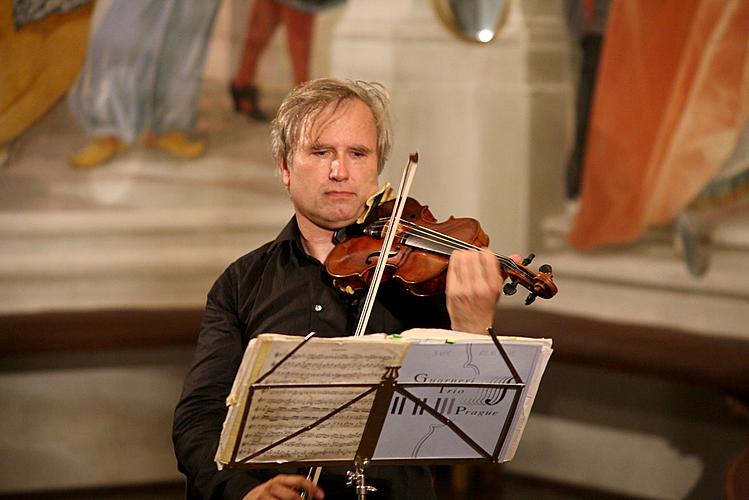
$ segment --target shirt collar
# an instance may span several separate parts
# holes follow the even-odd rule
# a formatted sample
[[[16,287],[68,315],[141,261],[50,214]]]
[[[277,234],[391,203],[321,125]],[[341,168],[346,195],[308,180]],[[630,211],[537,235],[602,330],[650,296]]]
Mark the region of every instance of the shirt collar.
[[[275,246],[280,243],[284,241],[297,241],[301,244],[301,233],[298,225],[297,220],[295,215],[293,215],[290,220],[287,224],[282,230],[273,242]]]
[[[293,215],[290,220],[271,244],[269,251],[273,251],[285,244],[290,245],[290,248],[297,252],[299,256],[317,262],[317,260],[307,254],[303,247],[301,234],[296,217],[296,215]]]

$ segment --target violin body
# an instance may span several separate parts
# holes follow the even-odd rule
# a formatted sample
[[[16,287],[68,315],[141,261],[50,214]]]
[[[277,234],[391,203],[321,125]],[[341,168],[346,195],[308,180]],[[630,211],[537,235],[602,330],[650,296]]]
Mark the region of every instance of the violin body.
[[[490,239],[475,219],[451,217],[443,222],[439,222],[426,206],[408,197],[401,218],[401,224],[396,233],[396,237],[388,255],[387,261],[382,280],[396,280],[411,293],[418,296],[430,296],[444,291],[449,254],[445,255],[443,249],[425,249],[411,243],[419,237],[412,234],[415,226],[420,234],[426,234],[433,238],[433,234],[445,235],[477,247],[487,247]],[[335,286],[341,290],[350,293],[366,288],[369,284],[382,250],[382,238],[388,226],[378,222],[390,217],[394,204],[392,200],[381,204],[373,209],[364,224],[351,226],[336,233],[336,245],[326,260],[325,267]]]

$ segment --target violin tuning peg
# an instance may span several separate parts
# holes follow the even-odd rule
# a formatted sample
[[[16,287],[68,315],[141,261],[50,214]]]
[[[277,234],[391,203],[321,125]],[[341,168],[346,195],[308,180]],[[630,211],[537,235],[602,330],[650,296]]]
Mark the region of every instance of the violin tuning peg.
[[[531,293],[526,297],[525,304],[525,305],[529,305],[533,303],[534,302],[536,298],[536,294],[532,293]]]
[[[551,274],[552,272],[552,268],[549,264],[545,264],[539,267],[539,271],[543,273],[547,273]]]
[[[504,294],[509,296],[514,295],[517,291],[517,282],[511,282],[507,283],[503,286],[503,290]]]
[[[533,260],[535,258],[535,254],[531,253],[522,260],[521,264],[525,266],[529,265]]]

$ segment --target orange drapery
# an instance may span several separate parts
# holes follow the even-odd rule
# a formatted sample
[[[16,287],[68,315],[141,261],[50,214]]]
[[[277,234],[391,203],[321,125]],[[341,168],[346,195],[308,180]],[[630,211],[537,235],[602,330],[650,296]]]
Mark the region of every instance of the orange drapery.
[[[717,171],[734,147],[741,127],[749,118],[749,0],[623,0],[611,4],[592,108],[585,157],[580,209],[568,238],[573,247],[587,249],[609,243],[621,243],[635,240],[646,227],[669,222],[694,198]]]

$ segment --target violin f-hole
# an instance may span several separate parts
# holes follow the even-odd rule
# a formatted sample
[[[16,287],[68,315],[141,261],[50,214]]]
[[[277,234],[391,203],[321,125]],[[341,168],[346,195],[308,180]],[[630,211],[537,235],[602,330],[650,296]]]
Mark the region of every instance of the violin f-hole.
[[[367,256],[365,260],[366,264],[371,264],[373,258],[379,258],[382,252],[378,251],[377,252],[373,252]],[[397,256],[400,250],[400,245],[398,245],[394,251],[392,249],[388,254],[387,260],[388,259]]]

